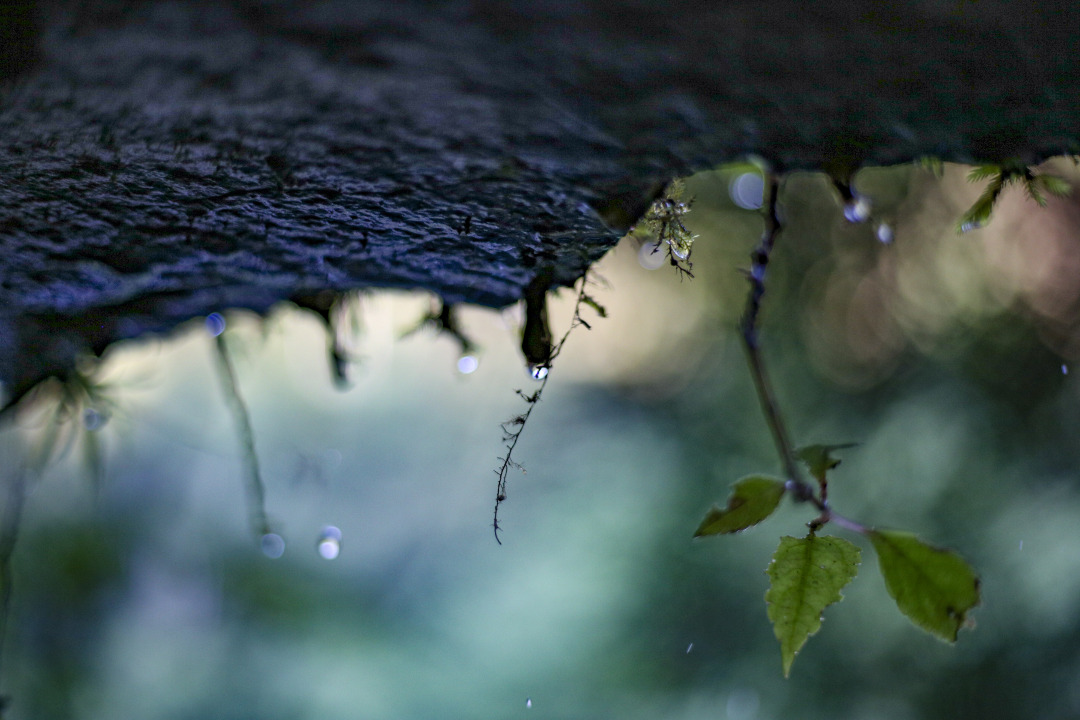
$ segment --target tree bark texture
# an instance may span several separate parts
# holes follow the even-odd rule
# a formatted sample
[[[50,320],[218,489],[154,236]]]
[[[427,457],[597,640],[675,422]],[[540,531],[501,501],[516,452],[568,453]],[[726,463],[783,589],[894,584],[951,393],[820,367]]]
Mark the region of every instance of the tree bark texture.
[[[499,307],[515,301],[537,273],[550,271],[553,285],[569,285],[611,247],[668,179],[756,153],[781,170],[822,168],[841,178],[863,164],[893,164],[926,154],[957,161],[1027,160],[1075,151],[1080,100],[1079,6],[960,0],[884,3],[766,1],[659,3],[640,0],[310,0],[7,0],[0,12],[0,367],[10,395],[70,364],[75,352],[227,307],[263,309],[286,297],[372,286],[427,289],[447,300]]]

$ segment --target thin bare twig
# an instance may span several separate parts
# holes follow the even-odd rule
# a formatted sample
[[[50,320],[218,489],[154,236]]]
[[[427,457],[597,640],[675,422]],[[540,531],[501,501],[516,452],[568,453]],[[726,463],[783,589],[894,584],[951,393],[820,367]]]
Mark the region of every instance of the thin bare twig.
[[[496,541],[501,546],[499,518],[500,505],[507,499],[507,486],[508,476],[511,470],[525,471],[522,465],[513,460],[513,453],[529,418],[539,402],[548,382],[553,361],[560,353],[573,330],[579,326],[592,328],[580,315],[582,306],[589,300],[589,304],[596,304],[589,297],[586,291],[589,281],[588,271],[581,279],[581,285],[575,302],[573,318],[567,330],[552,350],[546,362],[533,369],[545,371],[540,385],[534,393],[528,394],[519,389],[515,392],[528,404],[526,411],[503,423],[503,439],[506,444],[506,454],[498,458],[501,462],[500,466],[494,471],[498,478],[495,504],[493,514],[493,528]]]
[[[253,527],[259,538],[271,532],[265,509],[265,492],[255,446],[254,434],[248,409],[239,391],[237,380],[223,332],[215,338],[219,369],[225,395],[237,426],[247,472],[247,489],[249,500],[249,511]]]

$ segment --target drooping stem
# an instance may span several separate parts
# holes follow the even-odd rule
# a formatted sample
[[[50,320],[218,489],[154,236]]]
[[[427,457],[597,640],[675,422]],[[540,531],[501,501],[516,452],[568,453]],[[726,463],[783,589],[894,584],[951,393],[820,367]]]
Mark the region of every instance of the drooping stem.
[[[223,333],[216,337],[216,352],[224,392],[238,429],[242,451],[245,459],[250,514],[252,525],[259,538],[271,532],[265,509],[265,492],[255,446],[254,433],[251,425],[249,412],[240,392]]]
[[[586,293],[589,277],[587,272],[581,279],[581,285],[575,303],[573,318],[567,330],[538,369],[545,371],[540,385],[536,391],[528,395],[519,389],[516,393],[525,400],[528,406],[525,412],[502,424],[507,453],[499,458],[501,465],[494,471],[498,479],[495,505],[493,515],[493,528],[496,541],[501,546],[499,516],[500,507],[507,497],[507,486],[508,476],[511,470],[525,470],[520,464],[512,459],[513,453],[529,418],[540,400],[549,379],[551,366],[555,358],[559,355],[571,333],[576,327],[581,326],[591,329],[590,325],[581,317],[581,310],[587,299],[596,308],[595,302]]]
[[[752,263],[748,275],[750,289],[741,325],[743,340],[759,401],[775,443],[788,481],[800,500],[810,500],[814,495],[812,487],[802,479],[794,460],[794,454],[785,425],[769,380],[761,353],[758,329],[758,320],[765,291],[765,280],[772,251],[781,227],[777,214],[777,201],[779,193],[779,181],[775,175],[769,174],[766,192],[765,227],[760,241],[751,254]]]
[[[799,502],[809,502],[822,513],[809,524],[812,531],[831,521],[851,531],[864,534],[869,531],[867,527],[834,512],[827,502],[824,483],[820,495],[816,494],[813,485],[804,480],[795,461],[795,453],[769,379],[761,352],[758,322],[762,303],[768,266],[776,240],[782,228],[777,213],[780,180],[774,175],[769,173],[766,191],[765,227],[760,241],[751,254],[752,263],[748,275],[750,286],[747,303],[741,323],[742,336],[757,395],[779,455],[786,477],[787,488]]]

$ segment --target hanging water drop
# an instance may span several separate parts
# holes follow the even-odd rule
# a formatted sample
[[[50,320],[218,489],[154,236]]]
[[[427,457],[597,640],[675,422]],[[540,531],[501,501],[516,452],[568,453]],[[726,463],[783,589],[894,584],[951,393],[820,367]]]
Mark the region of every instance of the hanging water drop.
[[[1061,371],[1063,375],[1067,375],[1068,373],[1068,367],[1066,364],[1062,364],[1061,367]]]
[[[893,240],[894,234],[892,228],[887,223],[883,222],[878,225],[876,232],[877,239],[883,244],[891,244]]]
[[[105,425],[109,418],[107,414],[103,413],[92,407],[87,407],[83,413],[83,423],[85,428],[91,432],[95,432],[99,430]]]
[[[329,560],[335,559],[340,554],[340,545],[342,536],[340,529],[334,526],[326,526],[320,535],[317,544],[317,551],[322,558]]]
[[[545,379],[549,372],[549,367],[545,364],[538,364],[529,366],[529,374],[534,380],[541,381]]]
[[[982,227],[982,223],[977,221],[968,221],[961,224],[960,229],[960,233],[967,233],[978,228]]]
[[[759,173],[750,172],[740,174],[732,179],[729,185],[729,194],[733,202],[742,209],[755,210],[761,208],[763,204],[764,186],[764,178]]]
[[[215,312],[207,316],[205,321],[207,329],[211,336],[217,337],[225,330],[226,324],[224,317],[219,313]]]
[[[643,244],[640,248],[638,254],[638,262],[644,269],[651,270],[656,270],[665,264],[666,256],[662,249],[662,244],[660,241],[652,242],[650,241]]]
[[[479,363],[478,358],[471,354],[465,354],[458,359],[456,367],[460,374],[471,374],[477,370]]]
[[[844,204],[844,216],[847,221],[854,223],[861,223],[869,219],[871,212],[871,202],[869,198],[857,195],[850,201]]]
[[[526,701],[526,708],[530,708],[532,707],[532,703],[531,698],[527,698]]]
[[[284,554],[285,548],[285,541],[281,536],[275,533],[268,533],[263,535],[260,541],[261,550],[269,559],[278,559]]]
[[[676,242],[670,243],[671,253],[674,257],[680,260],[686,260],[690,254],[690,247]]]

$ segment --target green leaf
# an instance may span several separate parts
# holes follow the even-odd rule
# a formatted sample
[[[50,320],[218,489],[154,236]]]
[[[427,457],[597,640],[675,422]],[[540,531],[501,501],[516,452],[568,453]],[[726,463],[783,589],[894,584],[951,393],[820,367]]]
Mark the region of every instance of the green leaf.
[[[1000,178],[992,181],[972,206],[961,218],[957,226],[958,233],[983,226],[989,222],[994,205],[1003,188],[1003,184]]]
[[[843,443],[845,444],[822,445],[812,445],[799,448],[796,451],[797,456],[806,464],[812,476],[819,479],[823,478],[828,471],[838,466],[842,460],[831,457],[832,453],[839,450],[855,447],[856,443]]]
[[[812,534],[805,538],[783,537],[767,571],[772,582],[765,596],[768,615],[781,646],[784,675],[788,676],[794,659],[808,638],[820,629],[824,607],[844,599],[840,591],[857,575],[861,551],[851,542],[832,536],[819,537]]]
[[[992,178],[999,178],[1002,174],[1002,168],[995,165],[982,165],[974,168],[968,173],[967,180],[970,182],[976,182]]]
[[[785,490],[785,482],[777,478],[759,475],[743,477],[734,484],[725,509],[715,506],[709,511],[695,533],[694,537],[738,532],[756,524],[768,517],[777,507]]]
[[[1044,190],[1052,195],[1061,197],[1068,196],[1071,192],[1072,188],[1071,183],[1060,177],[1044,173],[1035,177],[1034,182],[1041,186]]]
[[[949,642],[955,642],[960,628],[965,624],[968,612],[980,602],[979,581],[972,568],[955,552],[931,546],[908,532],[873,530],[868,535],[878,555],[880,567],[889,594],[894,598],[900,611],[921,628]]]
[[[915,161],[917,166],[932,173],[935,177],[940,178],[944,176],[944,162],[939,158],[932,156],[922,156]]]

